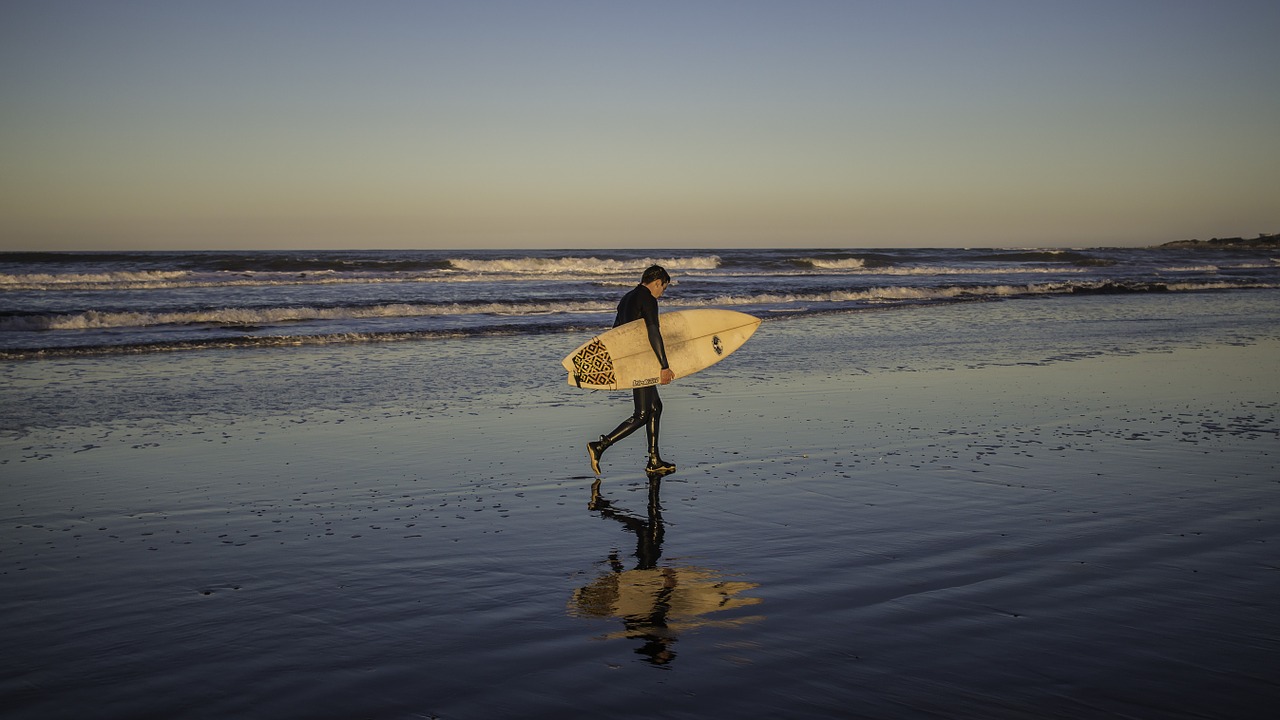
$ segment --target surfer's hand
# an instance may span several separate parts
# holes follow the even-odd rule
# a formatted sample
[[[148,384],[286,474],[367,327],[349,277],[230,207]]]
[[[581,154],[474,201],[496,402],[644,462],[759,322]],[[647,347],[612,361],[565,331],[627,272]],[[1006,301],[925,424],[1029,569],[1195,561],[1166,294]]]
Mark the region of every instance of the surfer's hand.
[[[662,385],[669,384],[675,379],[674,373],[669,369],[661,369],[659,381]]]

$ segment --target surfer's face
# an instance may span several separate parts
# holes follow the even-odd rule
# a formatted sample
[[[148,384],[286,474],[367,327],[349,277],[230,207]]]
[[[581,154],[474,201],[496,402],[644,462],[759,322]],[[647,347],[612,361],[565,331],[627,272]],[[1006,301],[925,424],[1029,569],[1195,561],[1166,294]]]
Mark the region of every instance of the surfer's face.
[[[669,282],[665,283],[661,281],[655,281],[647,285],[654,297],[656,299],[661,297],[670,283]]]

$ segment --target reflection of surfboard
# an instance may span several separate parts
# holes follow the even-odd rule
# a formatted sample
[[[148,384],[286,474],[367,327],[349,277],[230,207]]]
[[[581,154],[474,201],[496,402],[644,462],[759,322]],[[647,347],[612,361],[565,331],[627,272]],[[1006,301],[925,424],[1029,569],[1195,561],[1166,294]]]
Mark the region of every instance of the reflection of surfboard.
[[[728,580],[713,571],[694,567],[662,567],[647,569],[637,569],[604,575],[588,585],[575,591],[569,606],[570,614],[587,617],[615,617],[635,622],[638,629],[643,629],[647,623],[658,624],[667,629],[684,629],[710,625],[730,626],[759,620],[758,615],[717,622],[705,619],[707,615],[762,603],[762,598],[741,596],[746,592],[759,587],[758,583]]]
[[[568,383],[584,389],[603,390],[628,389],[656,385],[659,381],[660,365],[650,346],[644,320],[637,320],[612,329],[589,340],[564,359],[561,363],[569,373]],[[669,366],[678,379],[709,367],[741,347],[760,325],[760,319],[740,312],[717,309],[697,309],[663,313],[658,317]]]

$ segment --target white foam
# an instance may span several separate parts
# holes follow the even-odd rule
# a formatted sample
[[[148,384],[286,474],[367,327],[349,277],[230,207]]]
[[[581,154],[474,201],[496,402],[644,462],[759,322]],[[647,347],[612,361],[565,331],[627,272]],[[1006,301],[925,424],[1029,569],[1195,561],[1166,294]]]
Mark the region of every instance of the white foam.
[[[30,275],[6,276],[0,276],[0,291],[88,290],[93,291],[236,287],[244,287],[402,283],[466,282],[498,279],[525,280],[527,276],[508,278],[482,278],[478,276],[445,276],[439,272],[395,274],[381,273],[349,273],[339,274],[330,269],[306,273],[250,271],[199,274],[186,272],[145,274],[129,273],[70,275],[66,276]]]
[[[179,325],[267,326],[293,322],[479,315],[512,316],[533,316],[575,313],[590,314],[612,314],[617,306],[610,299],[600,301],[530,302],[466,304],[416,304],[394,303],[369,306],[331,307],[221,308],[167,312],[88,311],[63,315],[17,315],[0,318],[0,331],[82,330]],[[762,293],[736,296],[725,295],[696,299],[674,297],[663,301],[664,308],[755,306],[784,306],[809,307],[820,304],[927,302],[970,298],[1060,294],[1105,288],[1110,283],[1094,281],[1090,282],[939,286],[887,286],[813,293]],[[1278,287],[1272,283],[1234,283],[1222,281],[1159,284],[1161,289],[1178,292]]]
[[[199,324],[259,326],[302,321],[473,315],[480,314],[505,315],[540,315],[560,313],[593,313],[612,312],[616,309],[612,303],[580,302],[549,305],[538,303],[493,303],[476,305],[462,304],[429,305],[389,304],[372,306],[328,308],[306,307],[254,308],[223,308],[203,310],[168,312],[113,312],[93,311],[64,315],[37,315],[0,318],[0,331],[78,330]]]
[[[1274,283],[1232,283],[1223,281],[1221,282],[1179,283],[1168,283],[1166,287],[1171,291],[1189,292],[1215,290],[1262,289],[1269,289],[1277,287]]]
[[[872,303],[887,302],[947,300],[968,296],[1007,296],[1061,292],[1069,291],[1070,285],[1009,285],[926,287],[882,287],[814,293],[781,294],[775,293],[766,293],[747,296],[721,296],[701,301],[664,300],[663,305],[678,307],[715,306],[772,305],[868,302]]]
[[[857,258],[835,259],[837,260],[827,259],[807,258],[802,261],[817,269],[844,270],[859,270],[865,268],[865,260]]]
[[[573,279],[626,276],[630,285],[649,265],[660,264],[672,272],[713,271],[719,267],[720,257],[713,255],[665,258],[646,258],[623,261],[590,257],[486,259],[453,258],[450,270],[400,271],[342,271],[326,269],[305,272],[244,270],[232,272],[153,271],[50,274],[0,274],[0,291],[86,290],[91,291],[234,287],[366,284],[505,282],[517,282],[545,279]]]
[[[909,267],[876,268],[869,271],[870,274],[880,274],[894,276],[933,276],[966,275],[1060,274],[1072,273],[1081,274],[1089,272],[1088,268],[1070,267],[952,267],[939,266],[917,266]]]
[[[457,270],[472,273],[552,276],[569,275],[612,275],[641,272],[651,265],[661,265],[670,271],[701,270],[714,270],[719,266],[720,258],[714,255],[677,258],[655,259],[650,258],[619,260],[589,257],[486,259],[462,258],[450,259],[450,264]]]
[[[0,290],[57,289],[86,285],[99,286],[111,286],[154,283],[167,283],[190,275],[190,271],[121,271],[123,272],[50,274],[46,273],[16,274],[8,274],[0,273]]]

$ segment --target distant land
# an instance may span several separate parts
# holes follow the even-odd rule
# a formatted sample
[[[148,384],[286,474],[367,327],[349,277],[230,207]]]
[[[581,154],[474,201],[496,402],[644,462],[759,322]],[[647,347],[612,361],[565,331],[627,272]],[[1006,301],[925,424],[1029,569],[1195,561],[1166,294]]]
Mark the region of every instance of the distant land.
[[[1168,242],[1157,247],[1164,248],[1195,248],[1218,249],[1245,248],[1274,247],[1280,247],[1280,234],[1260,234],[1255,238],[1246,239],[1238,237],[1228,238],[1214,238],[1206,241],[1202,241],[1197,239]]]

